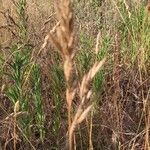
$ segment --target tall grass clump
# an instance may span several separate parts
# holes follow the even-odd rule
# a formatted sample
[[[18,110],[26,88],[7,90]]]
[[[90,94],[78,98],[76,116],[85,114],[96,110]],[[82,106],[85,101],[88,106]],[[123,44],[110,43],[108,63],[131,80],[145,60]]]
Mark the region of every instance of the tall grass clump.
[[[17,22],[9,13],[9,17],[14,24],[16,29],[15,32],[16,38],[16,42],[12,43],[10,47],[10,53],[11,53],[7,60],[4,60],[4,64],[3,67],[8,66],[9,70],[6,70],[6,75],[8,75],[8,79],[10,82],[8,87],[7,85],[7,89],[6,94],[14,106],[14,108],[16,107],[16,103],[19,104],[19,108],[20,113],[26,114],[24,115],[18,119],[18,116],[16,119],[15,123],[16,123],[15,127],[19,126],[19,129],[26,135],[24,136],[29,136],[31,132],[30,129],[31,118],[29,116],[29,91],[24,85],[25,78],[29,67],[29,63],[30,57],[29,53],[31,49],[28,47],[27,42],[28,35],[27,34],[28,30],[27,25],[27,17],[26,12],[27,4],[26,0],[18,0],[18,2],[14,1],[13,2],[14,5],[16,9],[17,15]],[[18,129],[14,131],[17,136],[18,132],[19,134]],[[15,146],[17,142],[15,141],[14,144],[14,149],[16,149],[16,146]],[[16,138],[14,135],[14,141]]]
[[[96,45],[97,52],[94,58],[94,56],[92,57],[98,61],[101,61],[103,58],[108,57],[110,59],[112,59],[111,56],[109,56],[111,41],[112,43],[111,38],[109,35],[107,35],[102,39],[103,38],[99,36],[103,36],[99,33],[97,37],[97,47]],[[99,97],[101,93],[103,88],[102,88],[104,83],[105,75],[106,70],[102,69],[102,70],[98,72],[94,79],[93,84],[93,89],[96,94],[95,95],[99,96],[95,99],[99,99]]]
[[[25,8],[27,7],[26,5],[26,1],[19,0],[18,2],[14,2],[15,7],[16,5],[16,9],[18,16],[18,24],[15,25],[17,25],[19,29],[18,32],[18,43],[13,44],[11,50],[14,57],[13,58],[14,64],[11,66],[14,72],[14,78],[11,79],[14,79],[16,85],[19,90],[21,90],[21,87],[23,83],[23,79],[25,75],[21,73],[24,72],[25,74],[24,68],[25,70],[28,60],[29,62],[29,58],[28,51],[29,51],[28,47],[25,47],[25,39],[27,36],[27,28],[26,23],[27,19],[25,15],[26,15]]]
[[[38,130],[34,132],[37,132],[40,136],[40,138],[42,142],[44,141],[45,133],[44,125],[45,121],[45,116],[43,108],[42,94],[41,83],[41,73],[40,68],[36,63],[33,68],[31,78],[32,90],[33,104],[34,110],[34,114],[33,118],[35,118],[34,127],[35,125],[35,130]]]
[[[148,138],[145,134],[147,135],[147,117],[144,119],[143,113],[149,116],[148,112],[145,112],[145,106],[149,105],[145,99],[147,97],[149,97],[149,88],[145,87],[146,86],[141,84],[145,81],[147,85],[148,77],[148,72],[147,68],[149,65],[147,57],[149,53],[149,39],[148,41],[149,33],[149,24],[148,20],[149,16],[148,16],[146,7],[142,3],[139,5],[135,5],[135,7],[131,7],[128,2],[123,1],[119,2],[113,1],[115,4],[116,12],[117,10],[119,15],[118,20],[119,24],[116,24],[116,31],[118,34],[117,40],[115,48],[114,60],[113,64],[114,66],[113,71],[114,73],[113,78],[114,82],[115,92],[114,96],[112,96],[114,102],[113,106],[115,109],[113,117],[116,115],[116,119],[118,119],[117,124],[118,128],[115,127],[113,132],[116,132],[120,138],[120,140],[117,136],[115,148],[121,148],[134,149],[143,147],[142,144],[146,145],[144,149],[148,149]],[[125,131],[130,128],[128,127],[127,123],[132,124],[134,128],[130,129],[130,131],[135,133],[136,135],[130,136],[128,141],[129,145],[123,144],[119,146],[124,140],[123,139],[124,135],[118,134],[116,130]],[[128,115],[134,120],[134,125],[129,121],[129,117],[127,115],[123,116],[123,111],[125,110]],[[144,88],[148,92],[143,93]],[[139,142],[141,143],[139,146],[135,145]],[[137,139],[136,134],[140,136]],[[145,132],[141,135],[138,134]],[[112,123],[116,123],[113,120]],[[132,4],[134,5],[134,1]],[[137,87],[141,87],[140,89]],[[117,88],[119,92],[117,92]],[[132,103],[134,106],[132,107]],[[121,127],[123,124],[123,128]],[[129,110],[130,109],[128,108],[133,108]],[[121,100],[121,102],[118,101]]]
[[[62,112],[64,97],[63,94],[65,85],[64,78],[63,70],[62,69],[59,65],[60,64],[54,64],[51,69],[52,71],[52,85],[53,85],[51,90],[52,96],[54,103],[54,111],[52,119],[53,117],[53,125],[52,130],[53,128],[53,132],[56,136],[58,134],[61,126],[61,122]],[[63,115],[65,115],[64,113]]]
[[[88,71],[91,65],[92,57],[93,53],[92,49],[93,45],[93,39],[89,38],[91,37],[86,34],[87,33],[81,32],[80,35],[80,50],[77,57],[78,61],[79,64],[80,62],[80,71],[82,75]]]
[[[137,6],[133,9],[129,9],[127,6],[127,4],[121,3],[122,7],[120,7],[119,11],[121,15],[123,23],[121,25],[119,29],[120,34],[121,32],[121,37],[123,42],[120,44],[123,44],[122,47],[127,49],[130,48],[130,51],[125,50],[123,53],[123,55],[124,55],[131,60],[130,63],[134,64],[137,59],[139,56],[143,59],[146,60],[146,51],[140,50],[143,49],[147,49],[148,43],[147,45],[147,41],[149,43],[147,40],[149,36],[149,28],[148,15],[144,5],[142,4],[139,6]],[[141,61],[143,61],[142,59]]]
[[[28,96],[27,98],[26,92],[24,92],[23,86],[23,82],[27,66],[28,66],[28,62],[29,60],[28,55],[26,55],[23,57],[19,52],[15,52],[14,57],[13,55],[14,62],[10,64],[9,65],[9,70],[11,71],[11,75],[9,72],[7,74],[9,78],[10,82],[12,82],[12,83],[8,88],[7,86],[8,90],[6,93],[7,96],[14,106],[14,109],[17,103],[18,103],[19,106],[18,111],[20,110],[20,111],[23,115],[25,112],[25,116],[21,117],[21,119],[19,119],[19,122],[18,122],[18,119],[14,122],[17,123],[19,123],[19,125],[21,129],[24,133],[25,132],[28,136],[30,132],[29,129],[29,119],[27,114],[29,109]],[[16,130],[15,129],[14,134],[16,134]],[[14,137],[14,140],[16,140],[16,137]],[[15,118],[16,116],[16,114],[14,114]],[[16,111],[14,112],[16,113]]]
[[[14,1],[15,6],[16,4],[17,11],[16,9],[18,16],[19,23],[18,21],[19,32],[20,42],[23,44],[27,44],[24,42],[27,42],[28,35],[26,34],[28,34],[27,29],[28,31],[27,22],[28,17],[26,12],[27,6],[27,1],[25,0],[17,0],[19,1],[15,3]]]

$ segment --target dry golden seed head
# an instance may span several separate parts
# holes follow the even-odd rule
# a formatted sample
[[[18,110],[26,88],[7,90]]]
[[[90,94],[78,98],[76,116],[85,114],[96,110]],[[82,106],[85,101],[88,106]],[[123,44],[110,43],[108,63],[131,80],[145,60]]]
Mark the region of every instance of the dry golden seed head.
[[[65,26],[61,26],[61,29],[64,34],[65,34],[66,30],[66,27]]]
[[[66,56],[66,58],[64,64],[64,72],[67,83],[71,77],[73,69],[73,64],[71,58],[70,58]]]
[[[20,105],[18,100],[15,104],[14,109],[14,113],[18,112],[20,108]]]
[[[50,34],[50,40],[51,42],[55,47],[61,51],[62,51],[62,48],[59,42],[58,43],[58,39],[50,33],[49,36]]]
[[[80,98],[82,99],[87,93],[90,89],[90,85],[91,81],[94,77],[96,74],[100,69],[104,63],[106,59],[104,58],[102,61],[98,62],[97,61],[85,76],[84,74],[84,76],[81,83],[80,88]]]
[[[73,32],[69,39],[68,43],[68,47],[71,48],[72,48],[74,38],[73,37]]]
[[[98,63],[97,64],[96,62],[91,70],[91,79],[93,79],[93,78],[103,65],[105,63],[106,59],[105,57],[103,60]]]
[[[95,49],[95,53],[98,54],[99,48],[99,42],[101,34],[100,31],[97,36],[96,45]]]
[[[11,113],[10,115],[5,118],[5,120],[7,120],[11,118],[13,115],[14,117],[14,113]]]
[[[66,0],[67,1],[64,0],[60,1],[56,1],[56,5],[57,17],[60,23],[59,26],[56,27],[55,34],[51,31],[50,35],[51,35],[50,39],[53,44],[60,50],[64,58],[67,56],[72,55],[73,51],[72,47],[73,43],[73,26],[72,11],[70,7],[70,1]]]
[[[82,80],[80,87],[80,98],[82,98],[85,92],[85,86],[87,82],[86,83],[87,75],[85,75]]]
[[[91,105],[87,107],[78,119],[77,121],[78,125],[80,123],[85,119],[92,108],[92,105]]]
[[[3,93],[6,86],[4,83],[1,87],[1,93]]]
[[[44,40],[44,42],[42,46],[41,45],[41,49],[44,49],[46,46],[50,37],[51,36],[47,35]]]
[[[66,91],[66,98],[68,107],[71,107],[72,101],[72,95],[71,97],[70,93],[68,88]]]
[[[85,98],[90,99],[91,95],[92,95],[92,91],[91,90],[87,93],[87,97]]]

